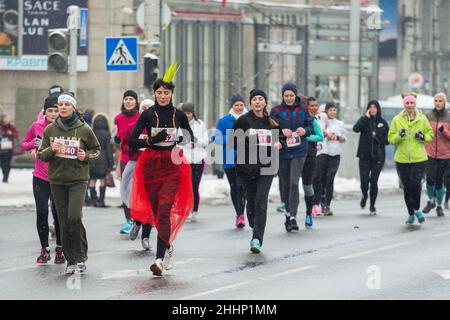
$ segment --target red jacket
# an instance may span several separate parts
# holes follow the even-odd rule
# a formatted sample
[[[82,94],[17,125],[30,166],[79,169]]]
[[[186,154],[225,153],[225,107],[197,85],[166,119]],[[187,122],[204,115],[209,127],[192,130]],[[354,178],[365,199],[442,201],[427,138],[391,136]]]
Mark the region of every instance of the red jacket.
[[[435,109],[425,114],[428,119],[433,130],[434,136],[432,141],[425,144],[425,148],[427,153],[429,157],[436,159],[450,159],[450,112],[446,109],[440,113]],[[442,133],[439,128],[443,127]]]
[[[15,145],[15,141],[19,136],[19,132],[15,126],[11,123],[9,124],[4,124],[0,126],[0,137],[6,141],[7,140],[13,141],[12,142],[12,148],[10,149],[3,149],[3,151],[0,147],[0,153],[6,153],[13,152]]]
[[[114,122],[117,127],[117,131],[116,136],[120,137],[121,143],[121,152],[120,161],[126,163],[130,160],[129,155],[129,149],[127,132],[130,126],[134,127],[140,115],[139,112],[131,115],[127,115],[122,112],[116,116]]]

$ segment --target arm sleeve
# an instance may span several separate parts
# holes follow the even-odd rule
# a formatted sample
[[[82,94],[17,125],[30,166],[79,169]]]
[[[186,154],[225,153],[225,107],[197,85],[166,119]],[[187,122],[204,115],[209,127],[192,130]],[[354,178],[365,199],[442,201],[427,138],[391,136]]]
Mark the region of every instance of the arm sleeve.
[[[429,142],[433,140],[434,134],[433,130],[427,118],[425,118],[424,121],[424,129],[423,133],[425,137],[425,142]]]
[[[388,133],[388,140],[389,144],[393,144],[394,145],[399,144],[402,138],[401,137],[399,133],[399,129],[400,130],[398,127],[397,120],[394,118],[391,124],[391,126]]]
[[[381,145],[389,145],[388,136],[389,127],[386,121],[381,122],[384,124],[383,127],[379,128],[376,129],[376,134],[375,139],[377,139]]]
[[[26,133],[21,143],[22,150],[29,151],[35,148],[35,140],[36,138],[34,134],[34,126],[31,126]]]
[[[222,121],[219,120],[217,124],[216,129],[214,135],[212,139],[215,143],[220,145],[221,144],[223,145],[227,143],[227,136],[225,130],[225,129],[223,126]]]
[[[371,120],[364,116],[360,118],[353,127],[353,131],[356,133],[360,133],[367,124],[367,120]]]
[[[323,141],[324,138],[323,133],[317,120],[314,117],[313,122],[313,133],[309,136],[307,137],[307,141],[310,142],[319,142]]]
[[[84,161],[88,162],[92,160],[98,159],[100,155],[101,149],[100,145],[97,138],[94,133],[90,127],[86,125],[86,128],[88,132],[88,135],[86,143],[86,157]]]
[[[130,137],[128,141],[129,146],[134,150],[132,151],[137,151],[137,149],[143,148],[147,148],[149,147],[146,142],[145,140],[139,139],[140,134],[141,134],[146,127],[147,123],[147,120],[149,116],[149,110],[145,110],[140,116],[137,121],[132,132]],[[152,133],[148,132],[149,139],[151,138],[151,134]]]
[[[185,130],[188,131],[191,139],[190,143],[191,142],[195,142],[195,138],[193,132],[191,128],[187,117],[184,113],[180,113],[180,128]]]
[[[44,134],[41,145],[38,151],[38,158],[42,161],[46,162],[50,162],[54,157],[54,153],[51,147],[49,134],[48,133],[50,126],[45,129]]]

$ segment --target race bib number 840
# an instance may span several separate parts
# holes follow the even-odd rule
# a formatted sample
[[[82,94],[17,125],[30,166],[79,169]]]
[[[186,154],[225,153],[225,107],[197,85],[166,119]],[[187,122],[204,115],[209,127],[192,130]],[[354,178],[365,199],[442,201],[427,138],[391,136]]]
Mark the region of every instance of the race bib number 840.
[[[77,156],[80,145],[80,141],[76,140],[59,139],[55,139],[55,143],[57,143],[61,145],[61,146],[55,155],[58,157],[62,158],[71,159],[77,159]]]

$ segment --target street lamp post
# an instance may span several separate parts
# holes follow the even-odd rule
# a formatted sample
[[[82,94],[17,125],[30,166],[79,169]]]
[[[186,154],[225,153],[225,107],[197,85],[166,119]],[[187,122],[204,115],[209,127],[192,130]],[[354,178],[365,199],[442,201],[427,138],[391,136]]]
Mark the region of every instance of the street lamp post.
[[[80,8],[77,6],[69,6],[68,9],[69,16],[68,21],[68,28],[70,32],[70,52],[69,75],[69,91],[73,92],[76,96],[77,92],[77,59],[78,37],[78,31],[80,27]]]

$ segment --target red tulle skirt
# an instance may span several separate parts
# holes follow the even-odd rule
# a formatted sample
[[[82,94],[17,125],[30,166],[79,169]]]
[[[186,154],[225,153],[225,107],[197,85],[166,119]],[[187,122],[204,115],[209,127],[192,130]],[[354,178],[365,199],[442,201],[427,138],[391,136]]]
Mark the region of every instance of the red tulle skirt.
[[[156,227],[159,237],[168,244],[172,243],[181,229],[187,219],[193,208],[193,191],[191,179],[191,168],[182,154],[180,150],[166,150],[162,151],[158,150],[146,149],[140,156],[137,162],[133,175],[133,184],[130,201],[131,205],[131,215],[133,219],[144,224],[150,224]],[[174,163],[171,156],[173,152],[178,152],[178,156],[183,160],[180,164]]]

